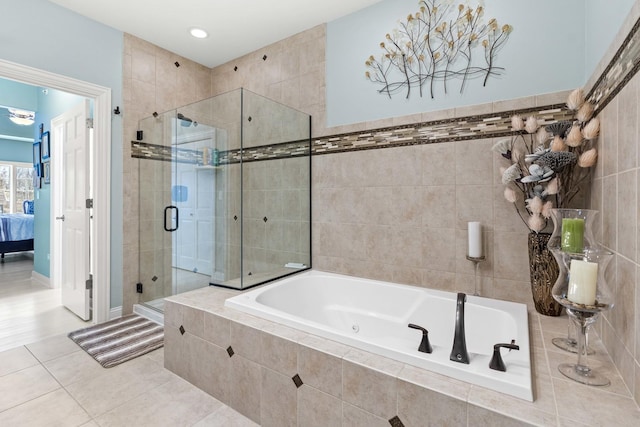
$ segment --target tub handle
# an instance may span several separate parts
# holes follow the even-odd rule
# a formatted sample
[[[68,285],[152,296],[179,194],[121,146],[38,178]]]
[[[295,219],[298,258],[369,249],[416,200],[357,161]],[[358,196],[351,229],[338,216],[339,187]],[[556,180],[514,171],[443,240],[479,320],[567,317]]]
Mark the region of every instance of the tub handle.
[[[423,335],[422,334],[422,339],[418,349],[419,352],[428,353],[432,353],[432,347],[430,344],[428,336],[428,330],[418,325],[412,324],[408,324],[408,327],[414,329],[421,330]]]
[[[506,367],[502,359],[500,352],[500,348],[507,348],[511,350],[519,350],[519,346],[514,344],[514,340],[511,344],[505,343],[494,344],[494,350],[492,358],[489,365],[490,369],[506,372]]]

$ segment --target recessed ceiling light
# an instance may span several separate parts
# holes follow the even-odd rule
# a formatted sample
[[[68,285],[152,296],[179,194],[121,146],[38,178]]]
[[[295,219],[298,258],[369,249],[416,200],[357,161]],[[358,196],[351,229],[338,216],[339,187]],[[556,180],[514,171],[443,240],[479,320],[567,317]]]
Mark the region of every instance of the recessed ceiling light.
[[[208,33],[204,30],[199,28],[191,28],[190,31],[190,33],[193,37],[202,39],[208,37]]]

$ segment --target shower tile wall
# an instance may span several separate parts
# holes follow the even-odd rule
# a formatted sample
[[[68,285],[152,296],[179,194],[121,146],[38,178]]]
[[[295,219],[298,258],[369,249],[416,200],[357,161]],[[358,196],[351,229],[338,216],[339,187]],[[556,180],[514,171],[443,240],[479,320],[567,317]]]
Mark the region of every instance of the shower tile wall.
[[[211,97],[211,88],[210,69],[194,62],[169,52],[131,35],[124,34],[123,82],[123,112],[122,116],[124,133],[123,141],[134,140],[139,120],[151,116],[153,112],[161,113],[176,107]],[[167,272],[159,269],[161,265],[171,265],[162,259],[156,259],[153,249],[163,247],[167,242],[140,242],[138,237],[140,214],[149,221],[143,223],[143,227],[149,227],[149,232],[158,227],[157,218],[146,211],[142,211],[138,203],[138,186],[139,178],[146,180],[166,179],[160,170],[167,165],[155,164],[163,162],[149,162],[140,171],[138,167],[139,160],[131,157],[131,148],[129,144],[123,144],[123,195],[124,217],[123,232],[123,314],[131,313],[133,305],[139,300],[134,288],[139,276],[138,259],[141,247],[150,250],[143,254],[143,265],[158,265],[158,277],[165,276]],[[149,203],[155,196],[156,204],[161,203],[163,195],[149,195]],[[157,289],[158,295],[162,291]]]
[[[244,163],[243,168],[243,197],[245,201],[243,213],[245,231],[243,268],[245,273],[258,271],[267,272],[282,267],[289,262],[308,263],[309,231],[306,213],[309,209],[310,198],[308,185],[309,179],[308,157],[303,158],[285,159]]]
[[[528,276],[526,229],[502,195],[503,188],[497,176],[497,159],[490,152],[491,138],[316,156],[312,156],[313,266],[319,269],[451,290],[469,291],[473,289],[473,267],[466,259],[466,221],[483,221],[486,261],[480,265],[480,287],[484,295],[531,304]],[[600,116],[602,123],[601,151],[593,194],[593,206],[601,210],[603,242],[616,251],[617,296],[619,303],[600,326],[602,336],[627,385],[640,402],[640,294],[637,290],[638,262],[638,183],[637,134],[628,125],[635,122],[627,116],[638,93],[637,82],[625,88]],[[319,26],[229,62],[211,70],[211,96],[242,87],[308,113],[313,117],[313,136],[318,137],[433,120],[563,103],[568,93],[557,93],[487,104],[330,128],[325,128],[324,26]]]

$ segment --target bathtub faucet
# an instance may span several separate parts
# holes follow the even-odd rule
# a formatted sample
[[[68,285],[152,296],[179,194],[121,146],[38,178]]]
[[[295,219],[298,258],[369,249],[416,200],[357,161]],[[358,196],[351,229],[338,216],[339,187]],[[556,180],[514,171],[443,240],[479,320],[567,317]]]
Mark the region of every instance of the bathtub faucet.
[[[457,295],[455,331],[453,346],[450,356],[450,360],[461,363],[469,364],[469,357],[466,346],[465,331],[464,311],[466,299],[466,294],[462,293],[458,293]]]

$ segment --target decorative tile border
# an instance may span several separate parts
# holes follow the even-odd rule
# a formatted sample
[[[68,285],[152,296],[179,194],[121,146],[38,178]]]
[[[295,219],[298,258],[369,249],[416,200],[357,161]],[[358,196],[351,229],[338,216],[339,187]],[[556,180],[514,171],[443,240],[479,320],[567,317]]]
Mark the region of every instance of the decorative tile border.
[[[541,125],[546,125],[557,121],[571,119],[572,113],[562,104],[556,104],[542,107],[514,110],[496,113],[419,123],[397,127],[391,127],[362,132],[347,133],[320,138],[313,141],[313,155],[381,148],[394,147],[465,140],[480,139],[512,135],[511,124],[511,117],[516,114],[526,117],[534,114],[538,119]]]
[[[511,126],[511,116],[515,114],[526,116],[532,114],[539,118],[542,125],[573,118],[563,103],[547,106],[456,118],[333,135],[314,139],[312,143],[311,152],[315,155],[444,142],[489,138],[512,135]],[[596,114],[606,106],[632,78],[640,68],[640,18],[634,26],[586,98],[594,104]],[[296,141],[285,143],[220,152],[220,165],[235,163],[288,158],[309,155],[309,141]],[[168,161],[175,160],[182,162],[197,164],[202,161],[201,153],[196,150],[174,149],[164,146],[132,141],[132,157]]]
[[[139,141],[131,141],[131,148],[132,152],[131,157],[143,159],[165,161],[175,161],[179,163],[202,164],[202,154],[199,150],[185,149],[179,149],[174,147],[156,144],[146,143]]]
[[[420,123],[361,132],[348,133],[313,139],[311,151],[313,155],[423,144],[488,138],[511,135],[511,115],[518,114],[525,117],[532,114],[537,117],[541,125],[553,123],[557,121],[570,119],[572,115],[562,103],[542,107],[522,109],[496,113]],[[309,155],[309,141],[307,140],[225,151],[219,153],[220,165],[266,160],[281,159]],[[132,140],[132,157],[144,159],[167,161],[176,161],[180,163],[202,164],[202,153],[198,150],[176,148]]]
[[[600,112],[619,92],[631,79],[636,73],[640,67],[640,19],[638,19],[612,59],[594,85],[587,97],[594,105],[596,114]]]
[[[224,151],[219,151],[219,165],[233,164],[243,162],[249,162],[307,156],[310,151],[310,140],[304,141],[297,141],[250,148]],[[198,165],[203,165],[202,151],[200,150],[177,148],[163,145],[147,143],[139,141],[131,141],[132,156],[133,158],[193,164]]]

